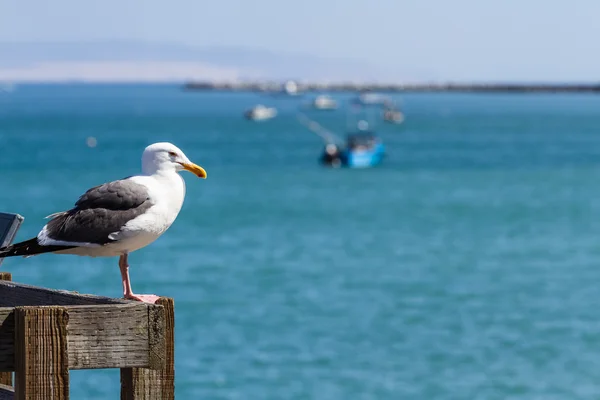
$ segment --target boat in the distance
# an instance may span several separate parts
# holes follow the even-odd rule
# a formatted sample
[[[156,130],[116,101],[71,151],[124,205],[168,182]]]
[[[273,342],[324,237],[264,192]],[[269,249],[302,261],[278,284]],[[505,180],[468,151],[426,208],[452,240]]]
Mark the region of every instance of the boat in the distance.
[[[325,95],[318,95],[312,102],[312,107],[316,109],[323,110],[333,110],[337,109],[337,103],[334,99],[329,96]]]
[[[320,161],[324,164],[329,166],[336,167],[342,166],[354,168],[363,168],[376,166],[382,162],[385,154],[385,148],[380,138],[373,133],[369,132],[347,134],[346,142],[343,147],[330,143],[326,145]]]
[[[352,99],[352,104],[357,106],[381,108],[381,117],[386,123],[400,124],[405,121],[405,116],[401,109],[391,97],[382,94],[367,92],[365,92]]]
[[[326,166],[337,167],[362,168],[373,167],[379,165],[385,157],[385,147],[382,141],[375,133],[372,125],[364,116],[356,121],[350,122],[346,132],[346,136],[345,140],[323,127],[315,121],[311,120],[303,114],[299,114],[299,119],[307,128],[319,136],[324,140],[325,144],[323,151],[320,157],[320,162]],[[353,120],[356,115],[360,115],[360,113],[356,113],[357,107],[364,115],[364,111],[361,106],[352,105],[355,110],[354,115],[349,115],[348,119]]]
[[[295,96],[299,94],[298,84],[295,81],[291,80],[287,80],[283,85],[283,92],[286,94],[290,96]]]
[[[389,96],[377,93],[369,92],[363,92],[353,99],[352,98],[352,102],[356,104],[367,105],[384,106],[392,101]]]
[[[399,124],[403,122],[404,120],[404,114],[398,109],[391,107],[387,108],[385,108],[383,112],[383,118],[385,122]]]
[[[257,121],[262,121],[274,118],[277,114],[277,110],[272,107],[267,107],[261,104],[260,104],[248,110],[244,114],[245,118],[250,120]]]

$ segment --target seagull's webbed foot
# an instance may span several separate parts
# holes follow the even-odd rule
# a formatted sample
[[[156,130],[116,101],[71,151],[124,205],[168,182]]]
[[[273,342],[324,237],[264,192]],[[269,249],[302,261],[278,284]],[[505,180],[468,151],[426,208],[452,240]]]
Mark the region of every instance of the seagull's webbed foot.
[[[124,298],[126,299],[135,300],[147,303],[153,304],[157,303],[155,302],[161,297],[156,295],[150,294],[142,294],[124,293]]]

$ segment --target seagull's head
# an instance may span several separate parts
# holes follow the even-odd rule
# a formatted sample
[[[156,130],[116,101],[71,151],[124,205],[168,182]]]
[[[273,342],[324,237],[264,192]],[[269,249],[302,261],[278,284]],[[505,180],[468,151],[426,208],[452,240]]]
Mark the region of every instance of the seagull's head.
[[[206,171],[201,167],[191,162],[185,154],[177,147],[171,143],[163,142],[161,143],[155,143],[146,147],[142,156],[142,166],[143,172],[150,175],[160,171],[179,171],[186,170],[193,173],[200,178],[207,178]]]

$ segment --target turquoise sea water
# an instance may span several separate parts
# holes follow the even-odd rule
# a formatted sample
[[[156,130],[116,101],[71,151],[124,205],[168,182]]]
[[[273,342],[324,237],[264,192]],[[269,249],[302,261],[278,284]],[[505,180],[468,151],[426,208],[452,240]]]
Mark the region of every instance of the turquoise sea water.
[[[207,181],[185,174],[188,192],[180,217],[161,239],[131,256],[133,290],[176,298],[176,396],[184,399],[598,399],[600,389],[600,96],[576,95],[403,94],[406,123],[398,127],[386,126],[381,133],[389,153],[382,167],[369,170],[328,170],[316,164],[322,142],[296,122],[294,114],[300,100],[264,97],[254,94],[185,93],[175,86],[24,85],[11,93],[0,93],[0,211],[17,212],[26,216],[18,240],[35,236],[49,213],[69,208],[88,187],[139,172],[142,148],[155,141],[171,140],[208,171]],[[117,260],[45,255],[27,259],[7,259],[0,269],[11,271],[18,282],[117,297],[122,295]],[[117,370],[72,371],[70,392],[75,399],[118,399],[119,379]],[[240,116],[245,109],[259,102],[279,107],[278,118],[264,123],[250,123]],[[343,111],[316,116],[329,129],[344,128]],[[88,136],[97,137],[97,148],[86,147]]]

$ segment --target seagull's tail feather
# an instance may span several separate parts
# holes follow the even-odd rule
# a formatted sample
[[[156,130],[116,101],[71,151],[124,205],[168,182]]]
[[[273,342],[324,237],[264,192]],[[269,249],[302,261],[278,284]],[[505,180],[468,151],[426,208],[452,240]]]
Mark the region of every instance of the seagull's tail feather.
[[[66,246],[54,245],[44,246],[39,244],[36,237],[31,239],[11,245],[0,249],[0,258],[10,257],[17,256],[29,256],[72,248],[75,246]]]

